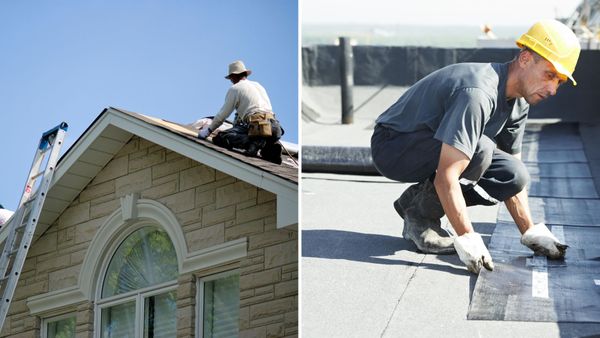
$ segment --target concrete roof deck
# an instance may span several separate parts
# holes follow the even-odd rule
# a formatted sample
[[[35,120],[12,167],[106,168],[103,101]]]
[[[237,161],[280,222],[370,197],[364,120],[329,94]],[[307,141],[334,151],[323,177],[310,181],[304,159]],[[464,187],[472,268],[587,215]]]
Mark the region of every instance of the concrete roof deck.
[[[302,182],[302,257],[301,261],[302,323],[301,334],[305,337],[433,337],[438,336],[461,337],[525,337],[532,336],[555,337],[578,337],[600,334],[600,323],[574,323],[466,320],[477,277],[469,273],[456,255],[430,255],[415,252],[416,247],[401,237],[403,223],[392,207],[392,203],[409,185],[388,180],[382,177],[313,173],[302,173]],[[326,88],[303,88],[303,99],[305,107],[315,109],[303,121],[303,144],[328,146],[339,145],[368,147],[374,119],[394,101],[398,96],[372,100],[370,108],[355,115],[356,124],[344,126],[335,123],[340,101],[323,97],[335,95],[336,87]],[[495,227],[500,206],[480,207],[467,209],[475,227],[488,244]],[[580,126],[581,136],[587,150],[598,144],[600,126]],[[600,155],[587,152],[590,170],[582,175],[588,177],[590,173],[598,186]],[[374,88],[359,88],[355,95],[355,102],[373,92]],[[536,137],[528,137],[529,150],[538,150]],[[450,227],[445,218],[442,223]]]

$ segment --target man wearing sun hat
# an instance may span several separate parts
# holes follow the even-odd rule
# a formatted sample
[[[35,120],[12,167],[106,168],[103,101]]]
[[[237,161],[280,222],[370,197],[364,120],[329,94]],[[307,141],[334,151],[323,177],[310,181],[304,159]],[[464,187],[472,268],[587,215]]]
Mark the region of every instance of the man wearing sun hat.
[[[246,68],[243,62],[238,60],[229,64],[228,73],[225,78],[231,81],[232,85],[226,95],[225,102],[221,109],[213,119],[211,124],[202,128],[199,132],[199,138],[205,139],[212,131],[216,130],[231,113],[237,110],[233,128],[218,133],[213,139],[213,143],[229,149],[234,148],[243,149],[248,156],[257,156],[258,151],[263,159],[279,164],[281,163],[281,154],[282,148],[278,141],[284,132],[274,115],[269,97],[264,87],[257,82],[246,79],[253,72]],[[252,126],[256,121],[264,129],[253,133]]]
[[[512,61],[505,63],[464,63],[447,66],[421,79],[403,94],[398,101],[378,117],[371,143],[373,161],[380,173],[388,178],[403,182],[418,182],[407,189],[393,204],[397,212],[404,220],[403,237],[414,242],[419,250],[426,253],[447,254],[456,252],[469,271],[478,273],[482,267],[493,270],[492,259],[479,234],[475,232],[465,207],[473,205],[492,205],[503,201],[521,233],[521,242],[536,253],[554,259],[564,257],[567,246],[559,242],[543,223],[534,224],[528,204],[526,187],[530,180],[527,170],[520,158],[522,143],[529,107],[555,94],[559,86],[569,80],[576,85],[573,75],[580,51],[579,41],[571,29],[556,20],[542,20],[534,25],[516,41],[521,50]],[[440,227],[440,218],[446,214],[457,236],[452,238]]]

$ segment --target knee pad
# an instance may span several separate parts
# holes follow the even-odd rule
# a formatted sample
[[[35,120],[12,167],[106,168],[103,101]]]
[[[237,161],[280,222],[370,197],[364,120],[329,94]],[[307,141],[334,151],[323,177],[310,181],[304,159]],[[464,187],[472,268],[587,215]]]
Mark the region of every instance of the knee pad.
[[[213,144],[230,150],[233,148],[230,143],[227,137],[226,138],[226,134],[221,132],[222,133],[218,133],[212,140]]]

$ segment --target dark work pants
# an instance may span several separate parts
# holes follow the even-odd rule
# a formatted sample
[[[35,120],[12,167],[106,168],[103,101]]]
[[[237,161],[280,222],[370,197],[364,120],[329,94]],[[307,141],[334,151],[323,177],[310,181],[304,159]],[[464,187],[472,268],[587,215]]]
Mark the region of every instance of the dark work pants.
[[[227,130],[219,132],[213,139],[213,143],[222,147],[229,149],[235,148],[245,150],[250,150],[254,148],[257,151],[275,143],[280,139],[283,134],[283,130],[280,125],[278,120],[273,119],[271,120],[272,130],[272,136],[268,137],[250,137],[248,134],[248,125],[244,123],[235,125],[231,128]]]
[[[378,124],[371,139],[371,148],[373,161],[378,171],[385,177],[402,182],[421,182],[434,176],[438,165],[442,143],[433,137],[434,133],[429,130],[407,133],[402,133]],[[513,156],[496,148],[496,144],[488,136],[482,136],[477,145],[476,150],[469,164],[461,176],[460,181],[465,200],[468,206],[475,205],[491,205],[504,201],[522,191],[527,185],[530,179],[527,169],[521,161]]]

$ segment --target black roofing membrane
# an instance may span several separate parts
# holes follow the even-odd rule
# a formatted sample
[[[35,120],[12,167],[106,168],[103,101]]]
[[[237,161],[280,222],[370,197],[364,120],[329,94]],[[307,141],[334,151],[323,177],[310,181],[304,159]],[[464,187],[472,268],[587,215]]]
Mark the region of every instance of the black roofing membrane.
[[[524,156],[533,179],[529,191],[529,202],[534,222],[545,222],[555,235],[570,246],[564,260],[554,260],[533,256],[531,251],[520,243],[520,233],[505,207],[500,208],[497,224],[490,240],[489,249],[495,264],[493,273],[482,269],[475,286],[467,318],[474,320],[495,320],[561,322],[591,322],[600,323],[600,200],[594,186],[583,150],[583,145],[575,142],[579,137],[573,134],[575,129],[570,125],[555,124],[545,127],[534,126],[528,129],[524,139],[528,143]]]

